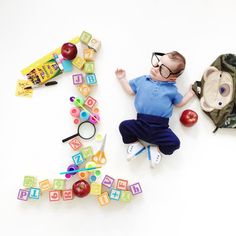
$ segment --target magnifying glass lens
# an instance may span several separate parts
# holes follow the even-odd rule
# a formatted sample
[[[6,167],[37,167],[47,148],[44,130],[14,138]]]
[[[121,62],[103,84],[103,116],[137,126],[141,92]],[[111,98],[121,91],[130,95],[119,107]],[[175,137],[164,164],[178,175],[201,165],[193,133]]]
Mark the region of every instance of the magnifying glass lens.
[[[87,121],[83,122],[79,125],[78,130],[78,134],[81,138],[86,139],[90,139],[95,135],[96,129],[95,131],[95,126],[91,123]]]

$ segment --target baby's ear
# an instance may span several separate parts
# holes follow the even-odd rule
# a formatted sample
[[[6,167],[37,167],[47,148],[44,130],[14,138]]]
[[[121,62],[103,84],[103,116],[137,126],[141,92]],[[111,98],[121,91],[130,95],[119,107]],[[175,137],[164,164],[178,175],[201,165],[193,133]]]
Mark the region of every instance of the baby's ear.
[[[203,77],[205,81],[207,80],[210,74],[216,71],[217,71],[219,70],[215,67],[211,66],[212,67],[208,67],[205,71]]]

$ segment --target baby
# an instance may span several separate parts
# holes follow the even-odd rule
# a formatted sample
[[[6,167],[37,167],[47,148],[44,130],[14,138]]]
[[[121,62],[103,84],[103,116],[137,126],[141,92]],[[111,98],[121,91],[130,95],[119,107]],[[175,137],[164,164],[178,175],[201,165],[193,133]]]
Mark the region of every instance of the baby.
[[[138,155],[142,153],[146,148],[139,140],[142,140],[151,144],[147,146],[147,154],[150,161],[150,165],[153,169],[158,165],[161,159],[161,153],[167,155],[171,155],[174,151],[180,147],[180,142],[178,138],[169,127],[168,123],[173,111],[173,105],[179,107],[183,106],[195,95],[191,87],[184,97],[178,91],[176,84],[176,80],[183,72],[185,68],[185,59],[181,54],[176,51],[165,53],[154,52],[151,59],[152,67],[150,71],[150,75],[145,75],[129,81],[127,81],[125,69],[117,69],[115,72],[116,76],[124,90],[130,95],[135,95],[135,107],[137,111],[137,119],[126,120],[121,123],[119,127],[124,143],[129,144],[128,149],[128,156],[127,160],[135,159]]]

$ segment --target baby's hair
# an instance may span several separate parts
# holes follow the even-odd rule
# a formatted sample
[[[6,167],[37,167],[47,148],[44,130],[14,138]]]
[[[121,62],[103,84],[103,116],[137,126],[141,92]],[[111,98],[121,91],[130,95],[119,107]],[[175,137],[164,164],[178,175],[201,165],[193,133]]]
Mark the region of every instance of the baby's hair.
[[[185,68],[186,61],[183,55],[176,51],[173,51],[166,54],[169,56],[170,60],[171,59],[179,62],[178,66],[176,70],[177,72],[180,71],[180,75],[182,73]]]

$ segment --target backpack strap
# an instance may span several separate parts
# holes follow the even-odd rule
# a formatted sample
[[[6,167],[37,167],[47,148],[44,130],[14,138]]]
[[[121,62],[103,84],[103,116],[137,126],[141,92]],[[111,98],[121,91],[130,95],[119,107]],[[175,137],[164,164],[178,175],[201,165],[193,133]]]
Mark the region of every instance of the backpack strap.
[[[193,85],[192,84],[192,89],[195,93],[198,98],[200,99],[201,97],[201,81],[195,81]]]

